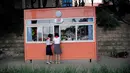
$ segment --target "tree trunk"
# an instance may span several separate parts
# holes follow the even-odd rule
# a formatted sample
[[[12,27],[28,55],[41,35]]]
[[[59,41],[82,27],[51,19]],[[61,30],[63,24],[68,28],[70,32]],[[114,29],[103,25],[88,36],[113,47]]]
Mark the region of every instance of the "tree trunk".
[[[41,0],[38,0],[38,8],[41,8]]]
[[[31,8],[34,8],[34,3],[37,1],[35,0],[31,0]]]
[[[43,9],[44,8],[45,8],[47,4],[47,0],[42,0]]]
[[[59,0],[56,0],[56,7],[59,7]]]

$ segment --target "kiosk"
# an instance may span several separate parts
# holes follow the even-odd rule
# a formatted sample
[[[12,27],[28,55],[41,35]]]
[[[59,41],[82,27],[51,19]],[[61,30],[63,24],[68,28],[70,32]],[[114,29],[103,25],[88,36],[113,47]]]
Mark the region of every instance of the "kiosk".
[[[24,44],[25,56],[25,60],[42,60],[46,59],[46,48],[45,39],[47,38],[48,34],[53,34],[54,37],[54,33],[59,33],[59,34],[61,38],[61,46],[62,52],[61,59],[63,60],[86,59],[92,59],[96,60],[97,58],[96,39],[96,15],[95,6],[86,6],[84,7],[75,7],[61,8],[57,8],[39,9],[32,9],[24,10]]]

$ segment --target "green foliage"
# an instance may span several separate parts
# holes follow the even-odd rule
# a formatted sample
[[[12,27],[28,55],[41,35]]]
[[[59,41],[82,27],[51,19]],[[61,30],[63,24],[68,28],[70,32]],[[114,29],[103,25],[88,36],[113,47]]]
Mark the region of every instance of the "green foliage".
[[[113,73],[113,71],[108,68],[108,67],[104,65],[102,66],[98,69],[97,68],[93,68],[91,69],[91,73]]]
[[[122,66],[121,68],[117,68],[115,69],[106,67],[105,65],[100,67],[99,69],[95,68],[93,68],[91,69],[91,73],[130,73],[130,65],[129,64],[126,66]]]
[[[94,68],[91,69],[91,73],[99,73],[99,69],[98,69],[94,67]]]
[[[110,70],[105,66],[101,66],[100,71],[100,73],[110,73]]]
[[[7,68],[2,68],[0,69],[0,73],[126,73],[130,73],[130,65],[126,66],[122,66],[121,68],[113,69],[111,69],[107,67],[105,65],[103,66],[99,67],[101,68],[94,68],[94,67],[90,69],[90,72],[88,72],[88,69],[86,68],[80,68],[80,69],[75,67],[71,67],[70,65],[70,67],[60,68],[56,69],[58,68],[55,69],[51,68],[38,68],[34,69],[26,67],[17,68],[19,67],[15,68],[15,67],[10,68],[6,67]]]
[[[12,67],[14,68],[8,68],[8,67],[0,69],[0,73],[80,73],[78,72],[83,73],[87,73],[87,69],[84,69],[80,70],[75,67],[73,67],[69,66],[71,67],[59,68],[59,69],[45,68],[33,69],[33,70],[30,68],[24,67],[18,68]]]
[[[1,32],[0,37],[10,33],[14,33],[19,36],[19,35],[23,34],[24,24],[24,20],[22,19],[23,17],[23,10],[18,10],[10,8],[10,6],[7,6],[8,4],[5,6],[9,7],[4,10],[6,11],[2,13],[4,14],[0,14],[1,18],[1,27],[0,28]]]
[[[105,31],[107,30],[111,30],[116,28],[116,27],[120,26],[119,22],[118,21],[115,16],[114,16],[110,10],[103,8],[97,8],[97,23],[99,27],[103,27]]]

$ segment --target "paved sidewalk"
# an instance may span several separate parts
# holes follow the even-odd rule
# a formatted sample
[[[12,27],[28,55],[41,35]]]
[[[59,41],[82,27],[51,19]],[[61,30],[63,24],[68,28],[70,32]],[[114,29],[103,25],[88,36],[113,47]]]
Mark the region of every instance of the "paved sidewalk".
[[[23,58],[9,59],[0,60],[0,67],[8,66],[9,67],[18,67],[25,66],[33,68],[49,67],[54,68],[61,68],[69,66],[77,67],[82,68],[92,68],[93,66],[100,67],[100,65],[105,65],[111,68],[117,68],[127,64],[130,63],[130,58],[122,59],[124,58],[114,58],[103,56],[99,57],[101,58],[100,61],[96,62],[97,61],[92,61],[90,64],[89,60],[66,60],[62,61],[62,64],[53,64],[49,65],[45,64],[45,61],[41,60],[33,60],[33,62],[32,63],[26,62],[25,63]]]

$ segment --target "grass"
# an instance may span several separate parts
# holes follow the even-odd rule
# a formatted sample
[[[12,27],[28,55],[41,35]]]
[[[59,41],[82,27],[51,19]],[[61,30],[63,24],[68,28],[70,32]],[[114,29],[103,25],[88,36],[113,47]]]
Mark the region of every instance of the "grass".
[[[0,69],[0,73],[130,73],[130,65],[128,65],[128,66],[115,69],[110,69],[105,66],[101,66],[100,68],[93,68],[95,67],[91,68],[88,72],[88,69],[84,68],[80,69],[82,68],[71,67],[71,66],[63,68],[56,69],[50,68],[41,68],[32,70],[32,69],[27,67],[15,68],[16,67],[11,68],[5,67],[7,68],[2,68]]]

